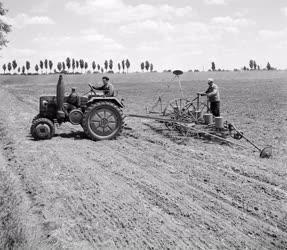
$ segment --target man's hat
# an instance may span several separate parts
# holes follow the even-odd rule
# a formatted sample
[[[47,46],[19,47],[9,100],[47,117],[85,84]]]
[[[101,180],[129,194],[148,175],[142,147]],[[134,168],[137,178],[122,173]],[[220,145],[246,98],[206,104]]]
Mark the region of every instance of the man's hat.
[[[209,78],[208,81],[208,83],[213,83],[214,81],[214,79],[213,78]]]
[[[107,76],[103,76],[102,79],[102,80],[106,80],[109,81],[109,78]]]

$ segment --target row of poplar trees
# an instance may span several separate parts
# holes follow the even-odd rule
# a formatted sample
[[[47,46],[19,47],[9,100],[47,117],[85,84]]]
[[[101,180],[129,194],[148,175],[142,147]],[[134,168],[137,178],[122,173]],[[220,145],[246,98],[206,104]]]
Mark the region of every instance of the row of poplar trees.
[[[147,73],[148,71],[153,72],[154,67],[153,64],[148,61],[144,61],[146,62],[142,62],[140,66],[140,67],[143,73],[146,69]]]
[[[53,61],[47,59],[43,60],[39,60],[41,61],[33,67],[36,73],[47,74],[49,73],[56,72],[75,73],[80,71],[82,73],[87,71],[89,67],[89,63],[83,60],[84,59],[76,60],[77,59],[67,57],[65,61],[59,62],[55,65],[54,65]],[[21,74],[29,73],[31,68],[31,64],[28,60],[22,67],[18,66],[17,61],[13,60],[14,61],[1,65],[5,75],[7,71],[10,73],[23,73]],[[112,59],[109,60],[105,60],[104,65],[102,66],[94,61],[91,64],[91,69],[95,72],[108,72],[113,73],[114,63]],[[128,73],[131,65],[129,60],[127,59],[117,63],[118,72]],[[53,67],[56,66],[56,68]]]

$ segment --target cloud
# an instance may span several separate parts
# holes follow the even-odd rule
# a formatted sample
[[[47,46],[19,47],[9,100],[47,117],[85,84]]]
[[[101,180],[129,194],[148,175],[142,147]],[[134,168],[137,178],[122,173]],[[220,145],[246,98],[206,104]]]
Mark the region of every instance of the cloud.
[[[287,17],[287,7],[282,8],[281,10],[286,17]]]
[[[119,31],[126,34],[130,34],[133,35],[144,32],[152,33],[156,33],[153,35],[159,34],[160,36],[165,35],[167,35],[174,30],[174,26],[168,22],[166,22],[159,20],[160,21],[154,20],[146,20],[142,22],[137,22],[124,25],[120,26]]]
[[[238,34],[240,32],[238,28],[236,27],[222,27],[222,31],[228,32],[229,33]]]
[[[51,36],[46,36],[38,35],[32,39],[33,42],[42,44],[45,43],[51,44],[52,43],[56,43],[57,45],[61,45],[72,40],[72,37],[70,36],[59,36],[55,37]]]
[[[227,33],[228,38],[239,33],[239,28],[231,26],[219,26],[209,23],[190,21],[183,23],[173,23],[154,20],[147,20],[147,21],[128,24],[120,26],[118,34],[114,34],[121,40],[125,40],[128,47],[147,51],[158,50],[171,51],[180,50],[188,52],[193,50],[202,52],[201,47],[210,47],[210,44],[216,44],[223,39]]]
[[[87,42],[95,44],[95,46],[100,47],[104,49],[121,50],[125,47],[124,46],[113,39],[104,35],[104,34],[99,33],[97,30],[93,29],[85,29],[80,32],[80,36],[76,38],[73,39],[78,40],[79,44],[81,42],[85,43]]]
[[[284,30],[260,30],[258,33],[261,39],[268,40],[275,40],[277,41],[282,39],[286,40],[287,38],[287,29],[282,29]]]
[[[267,29],[258,31],[258,36],[257,40],[261,42],[259,43],[264,43],[266,44],[265,47],[268,48],[275,53],[275,49],[276,50],[280,51],[280,56],[286,54],[287,46],[287,28],[279,30],[271,30]]]
[[[26,59],[34,55],[36,55],[36,51],[32,49],[22,48],[11,48],[7,47],[7,49],[6,49],[1,52],[4,59],[5,58],[11,58],[22,59]]]
[[[246,27],[254,23],[253,21],[243,18],[233,18],[229,16],[224,16],[226,17],[216,17],[212,18],[211,22],[214,24],[219,25],[224,25],[238,27]]]
[[[213,28],[215,30],[218,32],[224,33],[239,34],[241,29],[244,28],[246,29],[256,24],[255,23],[253,20],[241,17],[237,17],[235,18],[228,16],[222,16],[218,17],[215,17],[210,20],[210,24]]]
[[[31,49],[19,49],[15,48],[17,49],[13,49],[13,54],[17,55],[17,56],[21,55],[19,56],[30,56],[35,54],[36,52],[35,50]]]
[[[46,0],[41,0],[41,2],[35,4],[31,7],[30,12],[35,13],[46,13],[48,10],[50,3],[50,1]]]
[[[211,44],[217,43],[227,36],[229,38],[239,33],[239,28],[246,25],[250,21],[243,18],[236,18],[226,17],[214,19],[213,22],[206,22],[192,21],[194,14],[193,10],[191,6],[179,7],[168,4],[136,4],[130,5],[122,0],[109,0],[105,1],[95,0],[86,0],[82,2],[74,0],[66,3],[66,8],[78,15],[83,15],[95,21],[102,33],[102,34],[88,32],[80,34],[83,41],[89,42],[108,39],[105,44],[113,44],[120,51],[135,50],[144,51],[151,54],[153,50],[158,52],[153,54],[160,54],[163,50],[165,55],[169,51],[172,53],[188,53],[194,55],[198,55],[204,52],[202,48],[209,48]],[[103,37],[107,30],[110,32],[108,36]],[[124,46],[118,42],[123,41]],[[228,25],[224,24],[227,22],[231,23]]]
[[[203,53],[202,48],[208,48],[212,44],[217,42],[222,38],[222,33],[210,25],[200,22],[192,22],[173,24],[149,21],[143,24],[143,26],[134,24],[123,26],[120,32],[123,35],[129,35],[128,32],[135,32],[131,37],[134,37],[133,43],[129,44],[131,48],[138,50],[141,53],[148,53],[153,54],[154,50],[158,54],[165,56],[167,53],[181,55],[185,54],[192,55],[198,55]],[[128,40],[125,36],[123,39]]]
[[[242,10],[235,12],[234,16],[239,17],[237,18],[242,18],[248,14],[249,13],[249,9],[242,9]]]
[[[200,22],[186,22],[188,23],[177,25],[176,30],[174,37],[176,37],[176,38],[187,42],[196,41],[206,42],[207,41],[218,40],[218,36],[216,33],[212,32],[211,28],[208,24]]]
[[[35,37],[32,41],[37,44],[51,48],[51,45],[55,47],[61,47],[66,44],[69,43],[69,45],[76,47],[80,45],[86,46],[92,46],[103,49],[110,49],[112,48],[116,50],[119,50],[125,48],[121,44],[117,42],[113,39],[108,37],[103,34],[99,33],[94,29],[87,29],[80,31],[80,34],[71,36],[72,35],[53,36],[39,35]]]
[[[22,16],[23,19],[25,24],[52,24],[56,23],[49,17],[45,16],[38,16],[30,17],[23,15],[25,16]]]
[[[21,28],[27,25],[48,25],[55,24],[55,23],[50,17],[46,16],[30,16],[24,13],[21,13],[12,18],[4,16],[3,17],[2,19],[16,28]]]
[[[225,5],[226,4],[226,0],[204,0],[205,3],[209,5]]]
[[[133,5],[129,5],[125,3],[121,0],[108,0],[104,1],[100,0],[86,0],[84,3],[76,1],[71,1],[65,4],[67,9],[76,13],[80,15],[89,15],[94,18],[94,20],[98,22],[111,23],[136,22],[152,19],[169,20],[176,18],[181,18],[191,16],[192,11],[192,7],[188,6],[182,8],[171,6],[167,4],[157,5],[143,4]]]

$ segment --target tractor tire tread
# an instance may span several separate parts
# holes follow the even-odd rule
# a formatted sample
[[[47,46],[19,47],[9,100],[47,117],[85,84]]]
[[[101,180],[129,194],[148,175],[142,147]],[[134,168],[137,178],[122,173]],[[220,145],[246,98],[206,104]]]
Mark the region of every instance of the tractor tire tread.
[[[38,114],[35,116],[34,117],[32,120],[31,124],[33,124],[35,120],[39,119],[40,118],[45,118],[43,117],[39,114]],[[32,135],[32,130],[33,126],[31,126],[30,128],[30,132]]]
[[[109,140],[114,139],[122,133],[124,122],[124,117],[122,109],[121,109],[115,104],[111,102],[107,101],[100,101],[92,104],[87,108],[84,114],[81,126],[82,126],[83,129],[85,134],[92,140],[96,141],[103,140],[97,137],[91,132],[88,125],[89,121],[89,116],[92,110],[93,110],[98,107],[103,106],[109,106],[113,108],[113,109],[117,111],[120,117],[120,123],[119,128],[115,134],[112,137],[105,139],[104,140]]]
[[[34,139],[38,140],[42,140],[42,138],[39,138],[35,132],[36,132],[35,129],[37,125],[37,124],[42,123],[46,123],[50,126],[51,130],[51,132],[48,138],[44,138],[46,139],[50,139],[54,136],[55,132],[55,128],[54,124],[50,119],[46,118],[41,118],[43,117],[37,118],[37,116],[35,117],[34,118],[32,122],[31,129],[30,127],[31,135],[32,135]]]

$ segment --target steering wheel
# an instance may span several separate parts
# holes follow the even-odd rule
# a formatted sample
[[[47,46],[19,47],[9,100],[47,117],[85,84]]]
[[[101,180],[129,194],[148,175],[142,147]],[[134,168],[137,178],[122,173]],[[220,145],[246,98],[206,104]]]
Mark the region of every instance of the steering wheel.
[[[96,93],[92,85],[90,84],[88,84],[92,92],[96,95]]]

